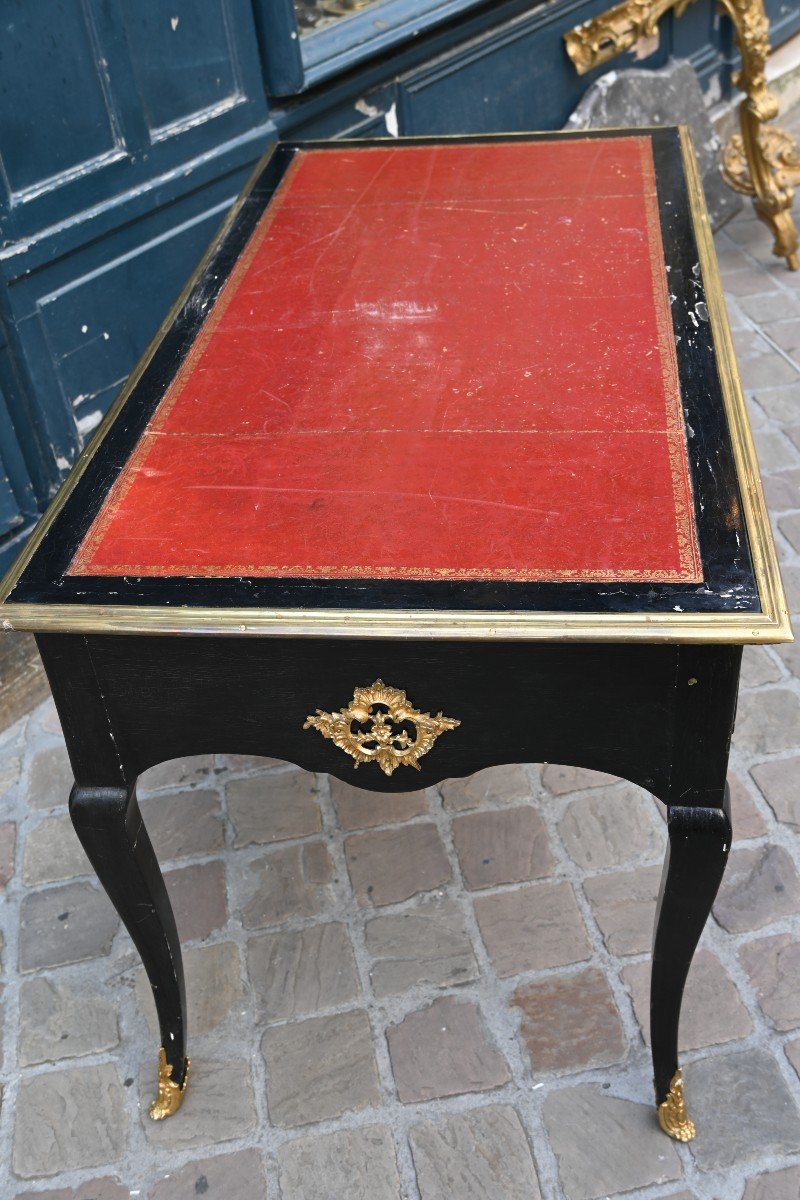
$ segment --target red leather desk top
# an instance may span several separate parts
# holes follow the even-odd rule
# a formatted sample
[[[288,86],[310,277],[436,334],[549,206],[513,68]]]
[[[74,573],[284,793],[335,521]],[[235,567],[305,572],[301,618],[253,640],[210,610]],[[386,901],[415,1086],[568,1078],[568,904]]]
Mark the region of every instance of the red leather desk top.
[[[701,575],[650,140],[645,137],[590,139],[571,137],[553,141],[325,149],[298,152],[190,351],[68,569],[72,575],[333,577],[693,582]]]

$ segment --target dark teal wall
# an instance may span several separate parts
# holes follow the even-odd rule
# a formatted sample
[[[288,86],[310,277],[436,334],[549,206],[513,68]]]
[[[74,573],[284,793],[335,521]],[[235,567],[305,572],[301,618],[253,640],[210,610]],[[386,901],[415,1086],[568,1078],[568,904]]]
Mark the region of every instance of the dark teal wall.
[[[593,77],[578,78],[564,53],[563,31],[609,7],[606,0],[494,0],[469,7],[438,26],[359,58],[359,51],[347,50],[337,71],[294,97],[269,98],[269,81],[282,60],[281,0],[93,0],[5,0],[0,10],[0,565],[5,567],[149,341],[260,154],[276,136],[387,135],[387,127],[404,134],[551,128],[562,126]],[[661,66],[671,53],[692,59],[705,86],[728,90],[732,57],[730,31],[705,0],[699,0],[680,21],[665,18],[659,51],[642,65]],[[779,40],[800,27],[797,0],[768,0]],[[431,0],[402,0],[409,14]]]

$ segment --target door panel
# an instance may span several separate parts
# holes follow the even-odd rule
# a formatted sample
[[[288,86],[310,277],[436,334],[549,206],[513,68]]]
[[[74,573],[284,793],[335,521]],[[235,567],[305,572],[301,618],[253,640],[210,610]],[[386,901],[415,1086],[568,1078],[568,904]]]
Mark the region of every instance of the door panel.
[[[3,101],[0,97],[0,151],[3,168],[4,242],[13,242],[84,214],[87,222],[94,218],[93,209],[148,183],[153,177],[179,168],[186,161],[266,123],[267,114],[251,7],[242,0],[180,0],[166,5],[157,0],[7,0],[0,9]]]
[[[100,57],[90,6],[65,0],[40,6],[17,0],[4,6],[0,80],[0,147],[2,151],[2,168],[15,203],[46,186],[55,187],[78,171],[91,172],[111,156],[122,157],[124,150]],[[50,8],[48,28],[43,27],[42,8]]]
[[[193,0],[174,0],[167,6],[160,0],[137,0],[136,5],[123,5],[122,14],[139,94],[152,140],[159,141],[192,124],[202,122],[245,100],[242,90],[230,8],[226,0],[207,0],[200,6]]]

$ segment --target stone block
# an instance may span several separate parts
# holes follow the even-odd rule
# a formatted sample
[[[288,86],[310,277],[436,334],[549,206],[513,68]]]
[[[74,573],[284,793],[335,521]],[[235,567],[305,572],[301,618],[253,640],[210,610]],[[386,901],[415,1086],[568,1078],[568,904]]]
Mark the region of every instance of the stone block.
[[[177,1169],[170,1169],[164,1179],[151,1186],[147,1200],[197,1200],[198,1196],[209,1200],[267,1200],[268,1195],[264,1167],[258,1149],[248,1148],[234,1152],[192,1161]]]
[[[654,918],[662,871],[662,866],[648,866],[631,871],[603,874],[587,878],[583,886],[609,952],[621,956],[648,952],[652,945]]]
[[[207,783],[214,770],[214,756],[209,754],[173,759],[148,769],[139,778],[139,788],[142,793],[147,793],[162,789],[182,789],[199,784]]]
[[[27,784],[24,794],[25,803],[29,808],[42,809],[66,805],[74,779],[66,748],[62,742],[37,752],[31,761],[28,770]]]
[[[769,475],[762,476],[765,497],[769,511],[773,513],[781,511],[800,507],[800,468],[796,468]]]
[[[781,574],[786,594],[789,611],[794,614],[800,614],[800,566],[783,563],[781,567]],[[786,748],[793,749],[791,745]]]
[[[21,769],[21,762],[20,758],[9,753],[0,764],[0,800],[7,801],[10,792],[17,784],[19,780]]]
[[[247,952],[249,972],[260,1017],[269,1022],[310,1015],[321,1010],[340,1006],[357,999],[361,993],[352,946],[345,925],[338,923],[314,925],[298,931],[279,931],[250,939]]]
[[[192,1035],[208,1033],[219,1026],[230,1017],[240,1014],[245,1004],[238,949],[233,942],[223,942],[210,945],[191,947],[183,951],[183,958],[188,1009],[187,1020]],[[138,1009],[145,1016],[154,1039],[158,1034],[158,1025],[150,985],[144,970],[140,969],[137,973],[135,989]]]
[[[794,319],[774,321],[765,325],[764,331],[772,341],[791,356],[797,357],[800,352],[800,319]]]
[[[119,1041],[117,1007],[101,993],[93,993],[85,984],[79,989],[44,976],[23,981],[20,989],[19,1006],[18,1058],[21,1067],[101,1052],[115,1047]]]
[[[50,1177],[65,1171],[84,1170],[113,1163],[124,1153],[127,1143],[127,1123],[122,1088],[116,1069],[110,1063],[98,1066],[77,1067],[49,1072],[20,1080],[14,1119],[13,1168],[16,1175],[25,1179]]]
[[[197,788],[173,794],[141,798],[140,806],[145,824],[159,860],[164,861],[196,855],[211,854],[224,848],[224,829],[219,798],[215,792]]]
[[[507,764],[499,766],[487,768],[468,777],[444,781],[440,786],[445,808],[453,812],[473,809],[484,806],[493,806],[517,803],[532,799],[532,784],[527,768],[521,764]]]
[[[16,823],[12,821],[5,821],[0,824],[0,890],[4,889],[13,877],[16,842]]]
[[[787,539],[796,553],[800,548],[800,513],[793,513],[781,518],[778,522],[778,526],[781,532]]]
[[[238,779],[230,783],[226,789],[228,813],[234,827],[234,845],[240,847],[256,844],[265,844],[309,836],[320,832],[322,825],[314,774],[301,770],[294,769]]]
[[[331,795],[340,827],[347,832],[381,825],[398,823],[426,814],[429,809],[425,791],[394,794],[386,794],[358,788],[331,777],[330,782]]]
[[[69,1187],[64,1188],[30,1191],[16,1193],[14,1200],[132,1200],[131,1190],[114,1177],[105,1176],[101,1178],[87,1181],[75,1188]]]
[[[120,921],[105,893],[88,883],[73,883],[25,894],[20,909],[19,952],[19,969],[24,972],[72,963],[108,954]]]
[[[182,867],[165,873],[164,877],[181,941],[204,940],[227,923],[228,915],[224,865],[220,860]]]
[[[749,645],[744,647],[741,672],[741,686],[748,688],[758,687],[768,683],[778,682],[781,677],[780,669],[767,647],[755,645]],[[780,479],[782,476],[774,476],[773,479]],[[800,495],[797,502],[800,503]]]
[[[681,1161],[674,1142],[668,1139],[659,1128],[652,1107],[617,1098],[597,1085],[586,1083],[553,1092],[545,1100],[543,1116],[551,1146],[557,1158],[559,1175],[565,1200],[604,1200],[608,1197],[677,1180],[682,1176]]]
[[[461,912],[455,904],[447,900],[435,900],[422,903],[412,911],[375,917],[366,924],[366,949],[374,962],[370,972],[374,992],[379,999],[421,984],[446,987],[468,982],[479,977],[479,969]]]
[[[793,643],[782,644],[775,647],[775,651],[779,656],[783,664],[786,668],[796,679],[800,677],[800,644],[796,641]]]
[[[769,275],[765,273],[766,285],[762,293],[742,300],[741,305],[744,312],[758,325],[765,326],[780,320],[800,318],[800,301],[793,295],[789,295],[782,289],[775,288]]]
[[[654,811],[651,799],[641,790],[628,782],[612,788],[595,789],[570,803],[558,827],[567,852],[576,864],[585,869],[593,871],[630,864],[634,859],[662,857],[665,849],[665,830]]]
[[[544,785],[551,794],[559,796],[596,787],[604,787],[613,785],[619,782],[618,777],[589,769],[559,764],[545,764],[542,771],[542,781]]]
[[[735,842],[758,838],[767,833],[768,823],[758,808],[749,788],[741,778],[729,773],[728,777],[731,805],[731,818]]]
[[[497,974],[504,978],[530,970],[538,970],[568,965],[591,957],[591,948],[583,921],[570,883],[547,883],[492,895],[476,897],[474,907],[481,934]]]
[[[622,1061],[628,1051],[618,1012],[606,977],[599,969],[591,967],[576,973],[555,975],[519,986],[511,998],[511,1003],[522,1010],[521,1038],[530,1056],[534,1072],[553,1071],[576,1071]]]
[[[243,907],[242,918],[245,928],[258,928],[283,924],[290,919],[314,917],[322,911],[328,898],[328,887],[333,877],[333,865],[326,846],[320,842],[311,843],[278,849],[249,864],[249,874],[255,885],[253,894]]]
[[[717,957],[710,950],[699,950],[694,957],[687,982],[681,1010],[680,1043],[682,1050],[691,1050],[726,1042],[747,1036],[752,1031],[752,1023],[734,982]],[[635,1013],[646,1043],[650,1044],[649,1012],[650,992],[650,963],[642,962],[629,965],[622,970],[622,977],[631,994]]]
[[[463,876],[468,887],[473,890],[526,881],[550,875],[554,865],[545,824],[540,813],[530,806],[469,813],[453,820],[453,837]]]
[[[630,69],[612,70],[599,77],[587,90],[565,128],[574,129],[686,124],[691,127],[713,229],[718,228],[733,217],[742,207],[742,199],[727,187],[721,177],[719,167],[722,144],[712,125],[696,71],[687,60],[673,60],[659,70]]]
[[[714,1055],[695,1063],[685,1072],[688,1109],[697,1127],[697,1137],[689,1146],[701,1171],[715,1171],[762,1160],[768,1156],[800,1154],[800,1114],[774,1058],[763,1049],[753,1048],[737,1052]]]
[[[798,466],[796,452],[791,443],[783,433],[769,430],[758,430],[754,435],[759,463],[762,471],[769,473],[781,471]]]
[[[800,1077],[800,1037],[796,1040],[786,1043],[784,1048],[787,1057],[797,1073]]]
[[[760,938],[747,943],[740,948],[739,956],[757,995],[759,1004],[767,1019],[774,1028],[783,1033],[800,1027],[800,946],[796,937],[785,932],[771,937]]]
[[[751,774],[764,797],[772,809],[777,820],[798,832],[800,832],[800,765],[800,754],[788,758],[771,760],[752,767]]]
[[[140,1077],[141,1117],[147,1140],[162,1151],[183,1152],[202,1147],[208,1147],[245,1137],[256,1127],[256,1114],[250,1066],[245,1059],[228,1058],[223,1062],[192,1057],[191,1075],[181,1109],[167,1120],[158,1122],[151,1120],[148,1115],[149,1102],[156,1093],[157,1058],[154,1054],[151,1065],[144,1069]]]
[[[431,823],[420,823],[351,835],[346,839],[345,848],[348,869],[358,903],[363,906],[382,906],[406,900],[418,893],[431,891],[447,883],[451,876],[451,868],[436,827]]]
[[[800,1195],[800,1167],[793,1166],[785,1169],[755,1176],[748,1181],[742,1200],[797,1200]]]
[[[759,929],[779,919],[800,912],[800,881],[790,855],[781,845],[768,845],[743,848],[732,852],[713,911],[718,922],[730,933],[741,933]]]
[[[298,1138],[283,1145],[277,1152],[282,1200],[361,1200],[402,1200],[393,1141],[390,1130],[383,1126],[370,1125],[362,1128],[340,1131],[323,1136]]]
[[[488,1041],[477,1006],[471,1003],[461,1003],[450,997],[443,997],[425,1009],[410,1014],[399,1024],[389,1028],[387,1037],[394,1076],[400,1101],[407,1104],[465,1093],[487,1091],[503,1085],[511,1078],[507,1064],[501,1053]]]
[[[541,1194],[528,1140],[518,1115],[513,1108],[504,1105],[481,1108],[462,1114],[414,1126],[409,1134],[421,1200],[541,1200]]]
[[[270,1122],[281,1128],[292,1128],[341,1116],[345,1112],[358,1111],[380,1102],[380,1091],[373,1049],[371,1029],[366,1012],[360,1010],[269,1028],[263,1036],[261,1046],[267,1069],[267,1093]]]
[[[24,883],[29,886],[70,879],[79,876],[95,874],[74,830],[70,817],[66,814],[46,817],[36,826],[28,830],[24,841],[22,874]]]
[[[798,401],[800,397],[800,386],[796,383],[779,387],[761,389],[753,393],[755,398],[768,417],[782,424],[796,419]]]
[[[752,391],[794,384],[798,379],[797,368],[776,351],[770,351],[757,357],[744,359],[740,364],[740,373],[744,389]],[[754,300],[760,301],[761,297],[754,297]],[[747,307],[746,300],[742,306]]]

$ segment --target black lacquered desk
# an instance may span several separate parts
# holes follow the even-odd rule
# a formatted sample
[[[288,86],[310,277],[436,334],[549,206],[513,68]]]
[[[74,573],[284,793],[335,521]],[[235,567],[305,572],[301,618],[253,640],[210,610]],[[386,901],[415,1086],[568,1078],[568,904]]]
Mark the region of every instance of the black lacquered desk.
[[[693,1136],[678,1065],[678,1020],[686,973],[721,879],[732,838],[725,778],[743,644],[791,638],[694,157],[685,130],[280,145],[268,155],[4,585],[0,613],[5,628],[35,631],[63,726],[75,777],[69,808],[79,838],[145,961],[161,1029],[159,1092],[150,1114],[161,1119],[179,1108],[187,1079],[185,998],[179,939],[161,875],[136,803],[136,779],[147,767],[178,756],[215,752],[271,755],[379,792],[414,790],[500,763],[550,760],[611,772],[650,790],[667,806],[669,840],[653,949],[651,1026],[656,1098],[662,1128],[683,1141]]]

